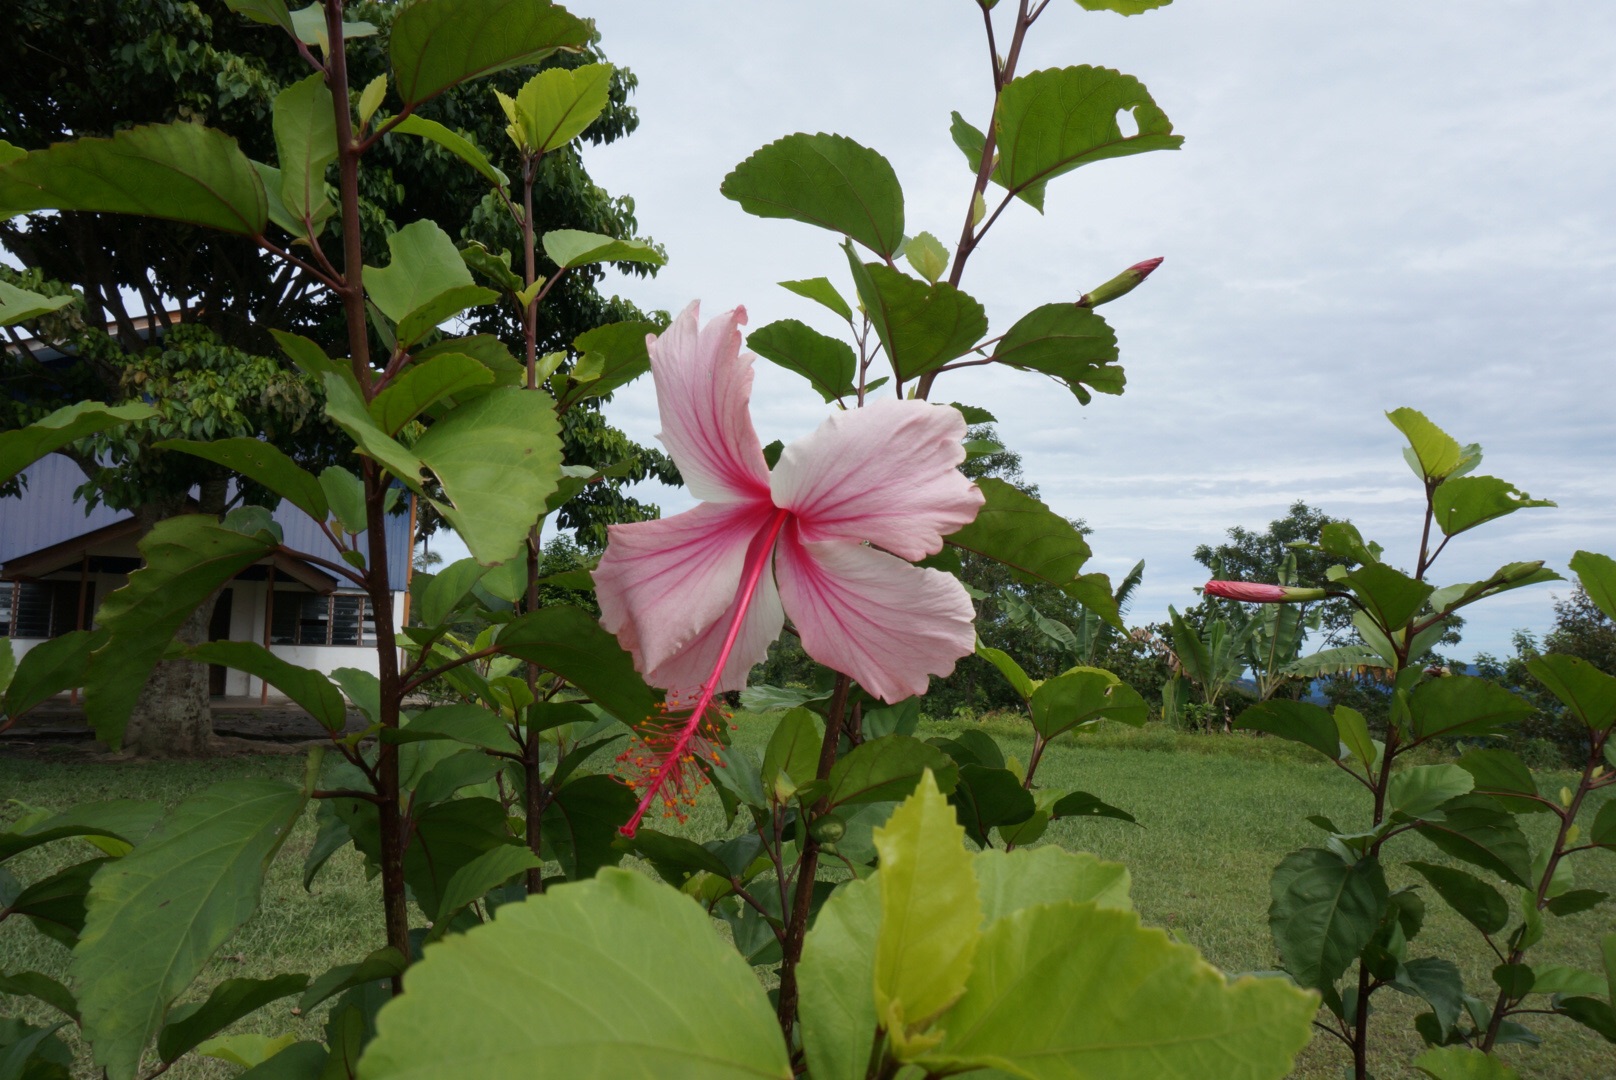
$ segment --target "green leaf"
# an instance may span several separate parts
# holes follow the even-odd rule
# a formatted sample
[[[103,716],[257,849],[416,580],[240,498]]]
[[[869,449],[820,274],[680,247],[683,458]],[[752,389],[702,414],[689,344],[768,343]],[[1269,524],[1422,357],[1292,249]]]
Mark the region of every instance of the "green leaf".
[[[1054,802],[1048,810],[1053,820],[1066,817],[1104,817],[1136,823],[1134,816],[1118,808],[1105,803],[1087,792],[1074,791],[1066,794]]]
[[[411,365],[385,387],[369,404],[371,414],[381,428],[392,435],[439,401],[473,388],[493,384],[494,376],[487,367],[471,357],[448,352]]]
[[[1589,832],[1589,841],[1598,846],[1616,849],[1616,798],[1606,802],[1597,813]]]
[[[1604,1001],[1587,997],[1564,998],[1557,1004],[1559,1012],[1598,1034],[1609,1042],[1616,1043],[1616,1009]]]
[[[1429,584],[1413,579],[1382,563],[1366,563],[1338,580],[1335,584],[1351,588],[1379,627],[1395,631],[1401,629],[1419,612],[1434,590]]]
[[[1148,707],[1138,693],[1109,672],[1092,668],[1078,668],[1043,682],[1031,695],[1029,701],[1033,727],[1047,739],[1052,739],[1066,732],[1104,720],[1110,720],[1138,726],[1148,720]]]
[[[507,753],[515,752],[517,748],[507,722],[497,714],[482,706],[460,703],[429,709],[411,718],[389,738],[383,731],[383,741],[409,742],[427,740],[449,740],[484,749]]]
[[[400,12],[391,29],[389,45],[398,93],[406,104],[418,105],[460,82],[519,66],[537,63],[559,49],[578,50],[589,44],[591,24],[544,0],[421,0]]]
[[[797,133],[762,147],[741,163],[721,182],[721,193],[755,216],[793,219],[846,235],[886,259],[895,256],[904,241],[904,209],[902,189],[890,164],[881,154],[840,135]]]
[[[988,835],[995,826],[1020,824],[1032,817],[1036,809],[1033,797],[1022,785],[1017,775],[1004,768],[965,764],[960,767],[958,785],[949,797],[968,836],[981,847],[988,847]]]
[[[1332,715],[1340,741],[1360,764],[1366,777],[1372,773],[1379,761],[1381,753],[1369,733],[1366,721],[1362,714],[1346,706],[1336,706]]]
[[[1261,731],[1304,744],[1336,761],[1340,755],[1341,739],[1336,717],[1322,707],[1306,702],[1278,699],[1271,699],[1248,708],[1235,718],[1234,726],[1239,729]]]
[[[555,490],[561,463],[559,424],[547,394],[514,388],[500,388],[460,405],[432,425],[413,447],[414,454],[437,476],[450,505],[435,504],[480,563],[491,566],[515,557],[543,511],[547,497]]]
[[[930,233],[923,231],[907,241],[904,246],[904,254],[913,269],[930,283],[935,284],[947,267],[949,259],[948,251],[937,238]]]
[[[186,222],[246,236],[261,236],[267,223],[267,199],[259,176],[232,136],[198,124],[180,121],[167,124],[137,126],[119,131],[109,139],[87,138],[59,143],[10,163],[0,175],[0,215],[48,209],[132,214]]]
[[[10,481],[35,461],[80,439],[130,422],[151,419],[157,415],[156,409],[144,404],[110,406],[91,401],[83,401],[57,410],[38,421],[16,430],[0,433],[0,485]]]
[[[1387,805],[1390,810],[1398,811],[1411,817],[1419,817],[1436,809],[1455,797],[1467,794],[1472,790],[1475,781],[1471,773],[1455,764],[1407,767],[1392,774],[1387,791]]]
[[[1319,546],[1323,551],[1345,562],[1353,562],[1366,564],[1379,562],[1380,546],[1364,542],[1358,529],[1349,522],[1331,522],[1320,530]]]
[[[86,913],[86,898],[94,875],[112,860],[108,858],[97,858],[75,864],[35,882],[17,896],[10,904],[10,914],[28,917],[40,932],[69,948],[73,947],[83,930]]]
[[[1428,482],[1445,479],[1465,462],[1464,450],[1457,441],[1416,410],[1404,407],[1386,413],[1387,417],[1409,441],[1410,447],[1405,453],[1418,475]]]
[[[321,1003],[350,989],[369,983],[389,979],[405,970],[409,964],[397,949],[389,946],[374,951],[358,962],[334,966],[311,982],[297,1004],[302,1012],[307,1013]]]
[[[0,1080],[34,1080],[39,1077],[54,1078],[67,1076],[66,1065],[71,1063],[71,1058],[62,1042],[55,1038],[55,1033],[66,1025],[68,1021],[62,1021],[48,1027],[34,1027],[23,1022],[6,1019],[0,1021],[0,1031],[5,1033],[7,1041],[0,1045]]]
[[[571,69],[553,68],[540,72],[525,83],[515,98],[517,121],[511,125],[513,136],[520,131],[519,144],[529,151],[542,154],[564,146],[584,132],[607,107],[614,68],[610,64],[594,63]]]
[[[962,846],[963,830],[929,770],[917,788],[873,835],[881,866],[881,929],[877,944],[874,987],[877,1018],[901,1052],[913,1029],[920,1028],[954,1004],[964,992],[980,934],[981,908],[971,857]]]
[[[388,83],[387,76],[385,72],[374,77],[362,90],[358,103],[358,115],[361,129],[366,128],[377,111],[384,102]]]
[[[1109,1080],[1268,1080],[1286,1075],[1308,1038],[1318,999],[1280,979],[1247,976],[1231,982],[1189,946],[1173,942],[1163,930],[1142,928],[1135,913],[1066,901],[1029,907],[991,924],[984,932],[963,998],[938,1022],[947,1031],[941,1045],[918,1060],[934,1074],[988,1067],[1037,1080],[1101,1076]]]
[[[693,840],[660,832],[654,829],[640,828],[633,838],[626,838],[621,842],[635,854],[651,862],[664,879],[677,886],[694,874],[705,872],[726,880],[733,876],[733,871],[716,853]]]
[[[113,747],[119,746],[137,695],[131,690],[143,685],[175,634],[205,598],[277,547],[277,539],[266,532],[247,536],[206,515],[186,515],[159,522],[138,545],[146,565],[129,576],[127,585],[109,595],[98,611],[98,622],[111,634],[106,644],[94,653],[86,675],[85,712],[99,739]]]
[[[1533,499],[1503,480],[1486,476],[1468,476],[1449,479],[1438,486],[1432,496],[1435,520],[1445,536],[1452,536],[1524,508],[1557,506],[1552,500]]]
[[[272,114],[281,184],[279,191],[281,202],[292,218],[300,222],[313,219],[320,208],[327,203],[325,178],[326,170],[338,155],[333,99],[322,74],[314,74],[285,88],[276,97]],[[308,231],[305,227],[294,232],[300,237]]]
[[[127,856],[103,868],[95,877],[89,896],[88,917],[69,970],[79,991],[85,1036],[93,1044],[95,1061],[106,1068],[112,1080],[131,1080],[137,1073],[142,1050],[162,1026],[164,1011],[205,967],[214,951],[256,911],[265,870],[304,808],[308,795],[293,785],[277,781],[244,780],[217,784],[185,800]]]
[[[48,1005],[75,1021],[79,1018],[76,1001],[70,991],[58,981],[40,973],[31,971],[22,971],[7,975],[0,971],[0,994],[31,997]]]
[[[1379,862],[1371,857],[1349,864],[1330,851],[1308,847],[1287,855],[1275,870],[1271,883],[1270,928],[1286,969],[1301,986],[1328,992],[1373,936],[1388,902],[1388,890]]]
[[[828,776],[828,806],[883,802],[909,797],[928,771],[933,775],[932,783],[945,792],[952,790],[958,778],[957,766],[939,749],[911,736],[891,735],[865,741],[838,760]]]
[[[331,47],[324,6],[319,0],[312,0],[307,6],[289,11],[293,35],[305,45],[316,46],[323,52],[329,52]],[[377,27],[369,22],[344,20],[341,25],[344,41],[377,34]]]
[[[73,292],[51,297],[17,287],[0,280],[0,326],[12,326],[60,309],[75,302],[77,298]]]
[[[556,859],[569,880],[577,880],[592,877],[603,867],[615,865],[622,855],[614,845],[619,829],[631,817],[638,800],[634,792],[615,777],[602,774],[577,777],[559,790],[546,809],[541,823],[546,857]]]
[[[881,917],[880,873],[867,879],[850,881],[836,890],[818,913],[805,939],[798,969],[800,1030],[810,1075],[817,1080],[865,1080],[877,1031],[874,990],[875,956]]]
[[[82,803],[63,812],[0,834],[0,862],[45,843],[72,837],[111,837],[131,846],[145,836],[162,814],[161,806],[153,802],[126,800],[108,800]]]
[[[1574,554],[1569,563],[1569,568],[1577,574],[1580,582],[1589,596],[1607,617],[1616,620],[1616,560],[1608,556],[1580,550]]]
[[[215,986],[207,999],[200,1004],[178,1007],[171,1012],[158,1037],[158,1053],[164,1063],[171,1062],[241,1018],[272,1002],[305,991],[310,978],[303,974],[284,974],[263,980],[246,978],[228,979]]]
[[[790,710],[781,717],[765,749],[761,774],[765,790],[772,790],[783,771],[798,787],[816,777],[823,737],[820,723],[810,710],[798,707]]]
[[[1591,996],[1606,992],[1606,981],[1603,976],[1556,964],[1545,964],[1533,966],[1532,993],[1578,995]]]
[[[1083,405],[1090,404],[1093,392],[1115,395],[1122,394],[1126,381],[1123,369],[1114,362],[1119,358],[1116,335],[1102,317],[1093,311],[1068,303],[1039,306],[1016,322],[996,347],[992,359],[1010,366],[1049,375],[1065,384]]]
[[[1011,80],[1000,93],[994,119],[1000,159],[993,177],[1013,193],[1028,191],[1048,180],[1095,161],[1157,150],[1178,149],[1184,138],[1173,134],[1171,123],[1138,80],[1110,69],[1079,66],[1033,72]],[[1138,134],[1123,136],[1117,117],[1119,112],[1132,112]],[[1042,210],[1042,197],[1028,200]]]
[[[793,293],[817,302],[845,320],[852,321],[852,312],[850,307],[827,278],[822,277],[808,279],[779,282],[780,285]]]
[[[445,934],[456,916],[488,892],[530,869],[541,867],[543,862],[526,848],[503,844],[488,850],[460,867],[449,880],[440,900],[427,941],[435,941]]]
[[[991,663],[1005,678],[1020,697],[1025,701],[1030,699],[1035,690],[1034,683],[1017,662],[1005,652],[986,646],[978,639],[975,651],[977,655]]]
[[[267,681],[306,711],[329,732],[342,732],[346,723],[347,704],[338,688],[322,672],[290,663],[255,642],[216,641],[200,644],[188,650],[189,657],[204,663],[223,665]]]
[[[436,121],[413,114],[394,124],[391,130],[397,133],[417,136],[437,144],[472,167],[476,172],[497,188],[505,188],[509,182],[508,177],[490,161],[484,152],[469,138]]]
[[[269,442],[254,437],[237,437],[209,441],[167,440],[154,443],[156,449],[176,451],[214,462],[242,475],[288,500],[318,522],[324,522],[329,514],[329,504],[318,479],[295,463],[289,456]]]
[[[1454,858],[1488,869],[1514,884],[1526,889],[1531,867],[1530,848],[1514,817],[1486,796],[1466,795],[1452,800],[1437,814],[1431,814],[1417,826],[1417,830],[1440,849]]]
[[[1616,677],[1603,672],[1585,660],[1563,654],[1547,654],[1534,657],[1526,662],[1527,669],[1593,731],[1606,731],[1616,722]]]
[[[110,636],[105,629],[75,631],[44,641],[30,649],[19,661],[0,702],[8,716],[15,718],[63,691],[82,685],[92,652],[102,646]]]
[[[1509,923],[1509,906],[1505,899],[1489,884],[1462,870],[1425,862],[1411,861],[1406,864],[1420,874],[1449,906],[1484,934],[1496,934]]]
[[[1475,777],[1474,792],[1495,798],[1504,807],[1514,813],[1533,812],[1551,812],[1551,807],[1536,799],[1512,797],[1510,793],[1538,795],[1537,787],[1530,771],[1517,755],[1508,750],[1479,748],[1467,751],[1456,763]]]
[[[1029,584],[1046,583],[1062,587],[1075,579],[1092,552],[1076,528],[1037,499],[1022,492],[1004,480],[988,477],[976,481],[986,500],[971,524],[945,539],[947,544],[960,550],[973,552],[1006,566],[1016,580]]]
[[[1421,739],[1439,735],[1450,736],[1499,734],[1507,725],[1528,717],[1534,709],[1525,699],[1488,680],[1469,676],[1447,676],[1429,680],[1416,687],[1410,696],[1409,705],[1414,734]]]
[[[1169,4],[1173,0],[1078,0],[1079,5],[1088,11],[1111,11],[1126,16],[1137,15]]]
[[[542,242],[544,252],[558,268],[564,268],[606,262],[625,262],[655,265],[665,265],[666,259],[655,247],[646,241],[634,239],[618,239],[599,234],[567,229],[545,232]]]
[[[502,629],[495,641],[502,652],[540,666],[567,680],[603,709],[632,727],[651,714],[654,702],[652,692],[634,668],[631,656],[587,612],[575,607],[557,605],[523,615]]]
[[[1581,889],[1574,889],[1563,893],[1547,901],[1547,909],[1557,917],[1565,917],[1589,910],[1609,899],[1609,894],[1595,890]]]
[[[786,319],[765,325],[747,336],[747,345],[760,355],[786,369],[804,376],[827,403],[856,394],[854,383],[857,362],[852,349],[846,343],[823,334],[796,320]]]
[[[850,245],[845,246],[859,296],[900,383],[933,370],[970,351],[988,331],[988,321],[981,303],[945,281],[930,285],[879,263],[860,264]]]
[[[1061,902],[1092,903],[1100,908],[1126,911],[1133,910],[1130,897],[1131,877],[1124,864],[1105,861],[1086,853],[1072,853],[1052,845],[1018,852],[982,851],[972,857],[985,926],[1031,906]]]
[[[651,1076],[671,1078],[791,1078],[790,1064],[769,1001],[749,966],[714,933],[707,915],[680,892],[630,871],[607,870],[591,881],[559,886],[521,903],[501,905],[495,921],[435,946],[406,976],[406,993],[383,1008],[364,1060],[366,1080],[407,1080],[471,1074],[485,1080],[515,1080],[532,1076],[536,1061],[556,1076]]]
[[[503,249],[497,254],[491,252],[479,242],[474,242],[460,249],[461,259],[471,268],[500,289],[512,294],[520,293],[524,287],[522,279],[516,275],[511,266],[511,256],[508,249]]]
[[[290,16],[283,0],[225,0],[226,4],[231,10],[259,23],[278,26],[290,35],[294,33]]]
[[[390,259],[387,268],[365,266],[364,281],[370,301],[395,324],[399,346],[407,348],[447,319],[472,306],[497,301],[498,294],[475,284],[463,259],[448,234],[428,218],[405,226],[387,237]]]
[[[1482,1051],[1465,1047],[1454,1046],[1430,1049],[1414,1060],[1415,1067],[1434,1080],[1521,1080],[1519,1073],[1505,1063]]]
[[[581,401],[604,396],[651,370],[646,337],[657,333],[657,326],[647,322],[620,322],[597,327],[579,336],[573,344],[581,358],[572,373],[588,370],[594,377],[586,381],[569,380],[567,387],[557,397],[557,411],[565,411]]]

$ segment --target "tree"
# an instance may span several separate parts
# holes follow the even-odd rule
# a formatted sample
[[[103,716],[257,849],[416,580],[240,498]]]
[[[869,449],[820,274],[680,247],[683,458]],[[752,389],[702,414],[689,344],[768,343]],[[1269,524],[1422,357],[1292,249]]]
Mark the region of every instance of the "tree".
[[[285,362],[267,332],[271,326],[304,334],[340,356],[347,352],[340,304],[307,273],[232,234],[147,218],[66,211],[0,221],[0,246],[24,266],[22,274],[0,269],[0,277],[47,294],[77,293],[75,305],[7,331],[13,348],[0,357],[0,430],[14,429],[76,400],[158,400],[163,416],[77,447],[89,497],[135,513],[147,528],[180,511],[194,488],[203,512],[223,512],[231,473],[197,458],[152,449],[158,438],[265,437],[310,469],[343,460],[332,428],[321,417],[319,386]],[[107,135],[140,123],[187,120],[225,129],[254,160],[276,160],[272,105],[281,90],[309,74],[307,64],[264,29],[216,2],[104,0],[77,8],[70,19],[47,0],[21,0],[0,10],[0,30],[40,61],[0,69],[0,139],[30,150],[72,137]],[[388,262],[387,236],[413,221],[432,217],[462,243],[508,250],[513,228],[476,173],[438,144],[395,132],[381,140],[361,190],[363,254],[374,265]],[[598,549],[608,523],[655,516],[656,509],[622,495],[623,485],[651,476],[677,483],[671,463],[605,424],[593,399],[568,412],[563,436],[569,464],[624,465],[563,508],[558,522]],[[205,753],[211,738],[206,680],[199,665],[178,661],[161,665],[148,686],[128,745],[142,753]],[[606,194],[591,181],[574,146],[545,156],[539,164],[537,228],[571,227],[623,237],[635,233],[632,200]],[[537,342],[544,351],[567,351],[578,334],[604,323],[644,317],[630,303],[598,294],[599,267],[569,271],[541,307]],[[535,69],[526,66],[447,91],[419,113],[458,131],[507,168],[515,158],[492,106],[490,87],[513,93]],[[352,49],[352,85],[357,89],[386,69],[385,41],[398,5],[362,2],[349,7],[350,17],[376,27]],[[581,137],[600,145],[632,132],[638,121],[627,100],[637,81],[620,69],[612,77],[607,108]],[[470,327],[513,345],[523,340],[519,313],[507,307],[471,311]],[[199,640],[212,614],[207,602],[180,631],[181,641]],[[600,58],[598,47],[549,62],[572,67]],[[41,346],[77,361],[45,366]],[[440,524],[429,511],[420,524],[426,533]],[[237,494],[274,505],[249,486]]]

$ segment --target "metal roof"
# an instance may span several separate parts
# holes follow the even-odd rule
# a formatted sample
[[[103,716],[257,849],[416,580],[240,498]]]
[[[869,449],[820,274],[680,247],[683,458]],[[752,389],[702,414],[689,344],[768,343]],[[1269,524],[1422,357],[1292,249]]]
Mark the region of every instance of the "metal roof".
[[[98,506],[86,514],[84,504],[73,497],[73,492],[86,481],[84,474],[73,461],[54,453],[29,466],[25,473],[28,484],[20,497],[0,499],[0,564],[133,518],[131,513]],[[283,529],[285,547],[328,558],[335,556],[318,523],[284,500],[274,513],[274,519]],[[402,592],[411,555],[408,513],[390,515],[386,522],[389,577],[393,590]]]

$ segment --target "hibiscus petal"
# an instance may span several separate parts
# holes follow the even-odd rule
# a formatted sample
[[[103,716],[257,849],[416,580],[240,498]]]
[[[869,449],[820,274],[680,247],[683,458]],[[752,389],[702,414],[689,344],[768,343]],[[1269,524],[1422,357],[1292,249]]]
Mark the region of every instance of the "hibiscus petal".
[[[751,669],[766,658],[769,647],[781,634],[784,623],[784,612],[773,574],[766,568],[752,597],[732,649],[714,688],[717,693],[744,689]],[[704,632],[647,674],[648,681],[655,685],[665,687],[688,707],[713,672],[740,599],[732,590],[729,607]]]
[[[769,499],[768,470],[749,412],[754,355],[739,352],[742,338],[739,327],[746,322],[745,309],[739,307],[699,326],[699,301],[691,303],[660,336],[648,338],[651,367],[657,391],[662,429],[660,436],[693,495],[702,501],[728,503]]]
[[[610,526],[608,547],[593,574],[604,625],[634,657],[636,667],[652,684],[681,692],[703,684],[717,657],[716,645],[707,659],[708,667],[691,677],[692,654],[701,653],[716,624],[720,644],[728,623],[725,617],[735,600],[750,547],[774,514],[770,506],[751,503],[736,505],[706,504],[662,520]],[[765,627],[769,601],[778,612],[779,602],[770,582],[766,598],[762,587],[753,605],[762,608]],[[774,634],[779,632],[781,616],[776,615]],[[740,644],[755,645],[749,636]]]
[[[804,541],[867,540],[905,559],[919,559],[939,551],[946,536],[973,521],[984,496],[957,468],[964,459],[965,422],[957,410],[916,400],[885,400],[831,415],[816,431],[785,448],[771,478],[773,502],[795,513]]]
[[[864,689],[890,703],[927,691],[929,675],[951,674],[958,659],[974,651],[973,604],[957,579],[941,571],[919,568],[875,548],[843,541],[804,542],[796,529],[788,524],[777,545],[775,567],[784,606],[800,634],[803,649],[817,661],[854,678]]]

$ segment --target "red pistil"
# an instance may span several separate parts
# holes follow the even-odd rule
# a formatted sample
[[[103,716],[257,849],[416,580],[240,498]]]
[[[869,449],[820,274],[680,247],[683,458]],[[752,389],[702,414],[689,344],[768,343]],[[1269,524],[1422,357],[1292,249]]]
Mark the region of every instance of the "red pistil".
[[[701,688],[688,717],[679,728],[665,736],[644,739],[644,744],[660,754],[660,762],[650,771],[641,791],[641,798],[634,814],[619,832],[632,839],[651,805],[660,797],[672,810],[678,801],[665,791],[670,785],[683,792],[683,778],[689,766],[695,764],[695,752],[708,742],[707,736],[715,731],[709,715],[718,686],[762,576],[769,569],[776,540],[790,513],[783,509],[777,509],[754,543],[743,572],[735,610],[713,671]]]

